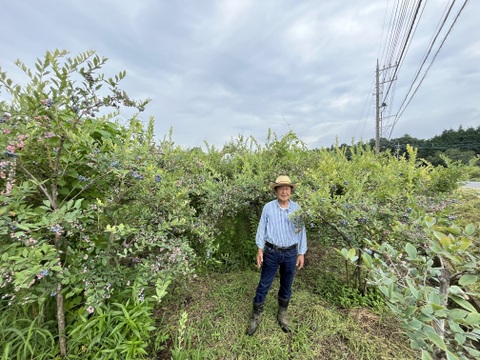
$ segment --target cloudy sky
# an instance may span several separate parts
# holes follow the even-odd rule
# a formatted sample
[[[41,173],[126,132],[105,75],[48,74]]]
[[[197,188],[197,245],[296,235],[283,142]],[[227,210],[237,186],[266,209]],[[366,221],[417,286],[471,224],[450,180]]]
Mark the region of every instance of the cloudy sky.
[[[87,50],[95,50],[98,55],[109,58],[104,71],[108,76],[125,69],[128,74],[121,87],[132,97],[153,99],[141,117],[155,116],[157,138],[163,138],[173,127],[173,141],[184,147],[203,146],[205,142],[219,148],[239,135],[251,136],[263,143],[270,128],[279,137],[291,130],[311,148],[333,145],[337,138],[340,143],[372,139],[375,135],[375,66],[379,58],[381,69],[389,67],[389,45],[393,40],[392,13],[403,4],[417,2],[400,0],[355,0],[333,1],[305,0],[63,0],[0,0],[2,10],[0,14],[0,67],[16,80],[17,72],[13,61],[20,59],[30,66],[48,50],[68,49],[72,56]],[[383,94],[388,93],[384,110],[384,136],[395,138],[407,134],[419,138],[429,139],[445,130],[480,126],[480,56],[479,1],[468,1],[415,95],[397,118],[392,116],[399,112],[418,71],[420,80],[464,1],[457,1],[424,66],[419,68],[452,0],[426,1],[411,43],[393,82],[389,82],[393,67],[380,72]]]

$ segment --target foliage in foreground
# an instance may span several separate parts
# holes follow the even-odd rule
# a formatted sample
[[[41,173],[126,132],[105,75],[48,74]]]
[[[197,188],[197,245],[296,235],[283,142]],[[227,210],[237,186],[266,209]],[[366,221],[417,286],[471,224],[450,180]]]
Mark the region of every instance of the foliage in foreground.
[[[412,348],[423,350],[422,359],[442,359],[445,355],[449,359],[461,359],[478,358],[480,354],[478,346],[480,342],[480,309],[479,292],[472,287],[478,282],[478,258],[473,254],[474,245],[473,240],[474,226],[470,224],[464,229],[437,224],[435,218],[426,218],[427,231],[424,237],[418,238],[401,248],[396,248],[389,244],[371,244],[376,255],[363,254],[364,260],[371,273],[371,281],[384,294],[391,309],[402,321],[405,329],[411,340]],[[404,232],[413,234],[412,230],[402,226]]]
[[[0,350],[5,358],[16,355],[50,358],[70,356],[95,357],[99,350],[113,358],[134,359],[145,353],[150,343],[149,333],[153,328],[147,320],[133,326],[123,320],[142,314],[152,315],[153,303],[161,300],[171,279],[192,275],[195,258],[194,248],[208,247],[212,233],[189,205],[189,189],[204,180],[194,174],[198,166],[193,161],[191,169],[175,163],[176,148],[167,140],[154,149],[152,121],[146,130],[134,115],[126,127],[115,121],[116,112],[98,116],[109,108],[132,107],[142,111],[146,103],[133,101],[117,86],[125,73],[106,79],[100,70],[107,61],[90,52],[71,58],[64,51],[46,52],[45,60],[37,60],[35,73],[18,61],[29,81],[25,87],[17,85],[2,72],[0,76],[1,91],[10,95],[11,101],[2,103],[0,175],[0,242],[1,248],[0,281],[2,321],[13,325],[0,329]],[[116,314],[111,327],[103,327],[94,339],[86,339],[84,328],[96,328],[96,323],[105,321],[103,314]],[[114,347],[107,339],[119,340]]]

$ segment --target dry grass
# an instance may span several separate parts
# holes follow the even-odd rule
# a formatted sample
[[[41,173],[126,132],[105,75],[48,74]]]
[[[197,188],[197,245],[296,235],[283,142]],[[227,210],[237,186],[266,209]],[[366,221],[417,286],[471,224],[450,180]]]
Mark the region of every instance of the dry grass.
[[[167,327],[171,338],[165,345],[175,349],[178,335],[179,315],[184,310],[188,315],[185,339],[186,345],[173,359],[336,359],[416,359],[417,355],[409,349],[408,340],[393,319],[376,313],[366,308],[342,309],[336,308],[314,293],[311,284],[310,278],[325,261],[325,254],[321,249],[313,247],[309,250],[307,266],[296,278],[293,289],[294,293],[289,310],[289,317],[291,325],[294,330],[292,334],[283,334],[276,321],[276,302],[275,295],[278,290],[278,278],[274,283],[267,299],[262,322],[254,337],[245,336],[245,331],[251,312],[252,300],[259,276],[259,272],[247,271],[223,274],[209,273],[190,283],[188,288],[178,288],[170,294],[157,314],[162,327]],[[158,355],[157,359],[171,359],[171,352],[167,349]]]

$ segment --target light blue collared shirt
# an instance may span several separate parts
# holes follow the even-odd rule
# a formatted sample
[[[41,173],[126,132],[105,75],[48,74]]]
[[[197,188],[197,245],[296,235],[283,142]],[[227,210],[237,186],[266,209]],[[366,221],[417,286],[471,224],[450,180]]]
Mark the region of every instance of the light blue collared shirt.
[[[263,250],[266,242],[268,242],[279,247],[287,247],[298,244],[298,254],[305,254],[307,250],[307,243],[305,226],[300,221],[297,225],[293,213],[301,209],[298,204],[290,200],[287,208],[281,208],[277,199],[267,203],[263,208],[256,235],[256,245]]]

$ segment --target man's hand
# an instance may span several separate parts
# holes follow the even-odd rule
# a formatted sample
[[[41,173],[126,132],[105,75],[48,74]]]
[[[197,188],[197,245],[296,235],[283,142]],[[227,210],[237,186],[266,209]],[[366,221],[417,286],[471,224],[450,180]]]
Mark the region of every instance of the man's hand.
[[[304,255],[298,255],[297,258],[296,265],[298,268],[299,271],[304,265]]]
[[[263,251],[262,249],[258,249],[257,254],[256,260],[257,264],[257,268],[260,269],[263,263]]]

